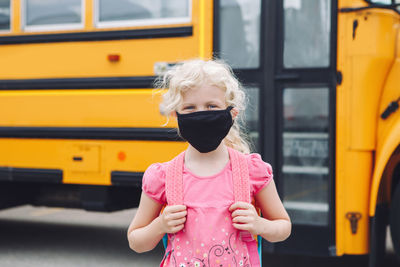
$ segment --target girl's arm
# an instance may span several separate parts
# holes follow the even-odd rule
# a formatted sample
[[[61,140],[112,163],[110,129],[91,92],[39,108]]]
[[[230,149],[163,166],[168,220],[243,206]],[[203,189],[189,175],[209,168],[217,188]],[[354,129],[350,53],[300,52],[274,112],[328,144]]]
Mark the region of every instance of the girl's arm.
[[[291,224],[290,219],[278,195],[274,181],[274,179],[255,196],[257,204],[260,207],[263,217],[259,217],[253,205],[243,202],[234,203],[230,208],[232,212],[233,224],[234,227],[240,230],[246,230],[250,232],[254,235],[260,235],[265,239],[271,242],[277,242],[282,241],[289,237],[291,230]]]
[[[164,235],[166,233],[174,233],[179,231],[184,227],[184,223],[186,219],[186,207],[182,205],[166,206],[161,216],[160,212],[163,205],[147,196],[145,193],[142,192],[139,206],[137,212],[128,229],[128,239],[130,248],[136,252],[140,253],[152,250],[157,245]]]

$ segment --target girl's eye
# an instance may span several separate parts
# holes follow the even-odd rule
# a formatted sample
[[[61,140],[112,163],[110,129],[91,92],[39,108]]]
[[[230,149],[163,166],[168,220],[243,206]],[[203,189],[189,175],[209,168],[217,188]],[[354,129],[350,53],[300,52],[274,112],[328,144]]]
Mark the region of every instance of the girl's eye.
[[[213,109],[218,108],[218,106],[213,104],[209,104],[208,107],[209,109]]]
[[[182,109],[186,110],[189,110],[194,109],[194,106],[187,106]]]

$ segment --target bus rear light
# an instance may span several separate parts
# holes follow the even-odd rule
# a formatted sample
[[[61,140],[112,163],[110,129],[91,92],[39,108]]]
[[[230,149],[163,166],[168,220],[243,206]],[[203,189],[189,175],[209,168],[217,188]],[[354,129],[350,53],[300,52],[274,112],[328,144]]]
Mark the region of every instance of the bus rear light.
[[[111,62],[116,62],[120,61],[120,55],[118,54],[109,54],[108,56],[108,60]]]
[[[124,161],[126,159],[126,155],[125,152],[121,151],[118,153],[118,158],[120,161]]]

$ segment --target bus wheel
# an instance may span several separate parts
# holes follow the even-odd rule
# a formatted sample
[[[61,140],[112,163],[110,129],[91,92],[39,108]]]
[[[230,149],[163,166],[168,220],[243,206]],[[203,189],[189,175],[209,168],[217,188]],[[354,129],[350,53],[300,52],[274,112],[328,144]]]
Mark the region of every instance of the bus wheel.
[[[398,183],[396,187],[392,198],[390,212],[390,227],[393,246],[399,260],[400,260],[400,183]]]

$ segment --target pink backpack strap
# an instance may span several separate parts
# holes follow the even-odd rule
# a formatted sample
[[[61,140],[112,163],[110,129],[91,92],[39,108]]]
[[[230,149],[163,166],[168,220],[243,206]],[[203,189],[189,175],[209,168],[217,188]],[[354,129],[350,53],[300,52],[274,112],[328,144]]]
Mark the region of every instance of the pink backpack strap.
[[[237,151],[233,149],[228,147],[230,158],[232,170],[234,192],[235,202],[240,201],[244,202],[251,203],[250,184],[249,172],[248,167],[247,160],[244,154]],[[250,232],[246,231],[241,231],[240,233],[242,240],[246,243],[248,250],[250,258],[250,262],[252,267],[257,267],[261,266],[257,245],[257,241],[253,237]]]
[[[182,152],[168,163],[166,170],[166,179],[165,184],[166,197],[168,205],[183,205],[183,171],[184,157],[185,153]]]
[[[233,149],[228,147],[229,154],[231,162],[233,181],[234,192],[235,202],[240,201],[251,203],[250,191],[249,174],[247,160],[244,154],[237,151]]]

